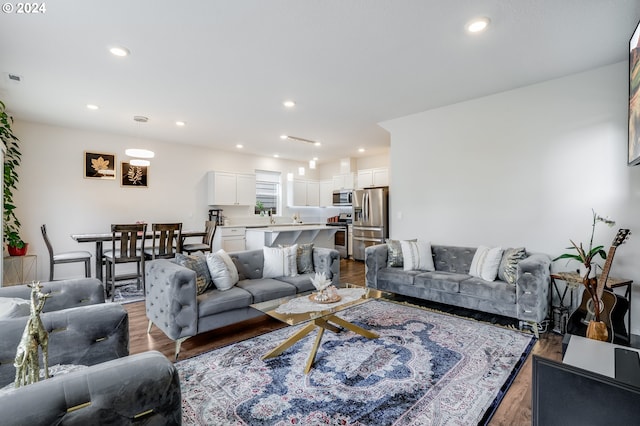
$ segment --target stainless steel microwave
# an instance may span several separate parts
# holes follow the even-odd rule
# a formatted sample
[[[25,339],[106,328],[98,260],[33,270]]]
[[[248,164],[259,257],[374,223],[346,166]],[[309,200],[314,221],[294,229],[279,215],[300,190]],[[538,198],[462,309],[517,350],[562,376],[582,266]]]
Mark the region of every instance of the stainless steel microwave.
[[[333,206],[352,206],[353,192],[352,190],[334,190],[333,193]]]

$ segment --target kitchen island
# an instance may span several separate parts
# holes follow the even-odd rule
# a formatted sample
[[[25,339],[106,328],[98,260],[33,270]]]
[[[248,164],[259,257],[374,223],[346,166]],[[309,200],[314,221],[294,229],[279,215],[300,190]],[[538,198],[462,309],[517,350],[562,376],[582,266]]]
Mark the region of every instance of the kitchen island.
[[[246,249],[251,250],[260,249],[264,246],[272,247],[283,246],[289,246],[295,244],[313,243],[315,247],[334,248],[334,236],[337,231],[334,227],[327,226],[322,224],[316,225],[293,224],[289,225],[274,225],[266,227],[251,227],[246,229]]]

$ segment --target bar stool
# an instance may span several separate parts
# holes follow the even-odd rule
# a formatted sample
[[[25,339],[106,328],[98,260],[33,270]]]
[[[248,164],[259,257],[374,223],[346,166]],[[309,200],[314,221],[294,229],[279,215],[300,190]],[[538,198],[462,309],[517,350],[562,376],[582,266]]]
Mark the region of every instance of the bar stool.
[[[136,279],[139,290],[142,283],[143,291],[145,288],[145,261],[144,250],[145,242],[146,224],[111,224],[112,238],[112,249],[105,252],[104,256],[106,264],[106,269],[104,285],[108,295],[110,290],[111,301],[114,300],[115,294],[116,280]],[[134,274],[115,275],[115,264],[136,263],[137,272]],[[141,247],[138,249],[138,239],[141,239]]]
[[[164,259],[174,258],[176,253],[180,252],[182,223],[163,223],[165,224],[154,223],[152,225],[153,239],[152,248],[144,251],[147,260]]]
[[[191,243],[182,245],[182,251],[188,254],[199,251],[206,252],[212,252],[213,238],[215,233],[216,227],[216,221],[205,221],[205,230],[206,234],[203,238],[202,243]]]
[[[91,277],[91,271],[90,262],[92,255],[89,251],[74,251],[70,252],[54,253],[53,249],[47,234],[46,225],[41,225],[41,231],[49,253],[50,265],[49,281],[54,281],[54,265],[57,264],[84,262],[85,270],[85,277]]]

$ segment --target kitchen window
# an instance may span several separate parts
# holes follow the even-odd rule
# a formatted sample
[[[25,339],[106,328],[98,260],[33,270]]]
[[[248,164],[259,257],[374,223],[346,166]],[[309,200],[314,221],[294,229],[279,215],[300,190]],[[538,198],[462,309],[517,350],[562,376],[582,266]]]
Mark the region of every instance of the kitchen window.
[[[254,214],[261,214],[258,206],[261,202],[265,214],[271,211],[271,215],[278,215],[280,211],[281,189],[281,182],[280,184],[281,174],[278,172],[256,170],[256,206],[254,210]]]

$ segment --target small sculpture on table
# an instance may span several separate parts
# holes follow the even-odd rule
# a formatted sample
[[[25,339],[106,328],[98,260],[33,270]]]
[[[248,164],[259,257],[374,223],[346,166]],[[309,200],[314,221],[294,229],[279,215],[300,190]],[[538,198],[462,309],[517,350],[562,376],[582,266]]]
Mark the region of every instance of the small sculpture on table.
[[[333,303],[337,302],[341,300],[341,296],[337,294],[337,289],[332,285],[332,281],[326,277],[325,273],[316,273],[312,279],[311,277],[311,281],[318,292],[308,296],[310,300],[317,303]]]
[[[52,295],[42,293],[42,287],[39,282],[31,285],[30,310],[30,315],[18,346],[14,364],[16,369],[15,384],[15,388],[39,381],[40,372],[39,365],[39,347],[42,347],[42,352],[44,364],[44,371],[45,379],[49,378],[48,365],[48,334],[43,325],[40,315],[47,298]]]

